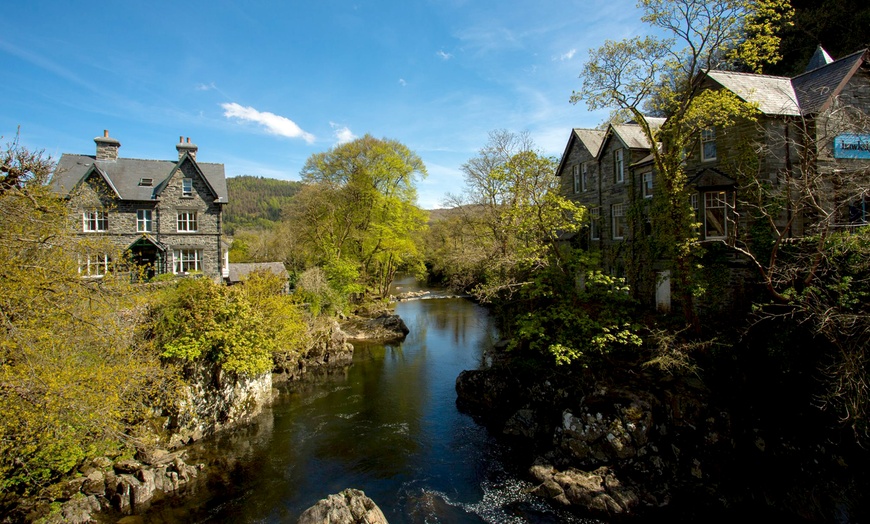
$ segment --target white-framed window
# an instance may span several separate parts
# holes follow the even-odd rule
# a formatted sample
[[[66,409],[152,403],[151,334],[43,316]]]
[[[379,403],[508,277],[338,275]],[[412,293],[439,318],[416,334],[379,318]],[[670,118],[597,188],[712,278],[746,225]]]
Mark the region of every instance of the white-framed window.
[[[573,173],[573,191],[575,194],[580,192],[580,165],[574,165],[572,169]]]
[[[625,235],[625,206],[622,202],[618,204],[613,204],[611,208],[612,222],[612,238],[616,240],[623,239]]]
[[[709,128],[701,131],[701,161],[710,161],[715,160],[717,156],[716,137],[714,128]]]
[[[182,197],[193,197],[193,182],[192,178],[182,178]]]
[[[642,194],[643,198],[653,198],[653,176],[652,172],[642,173]]]
[[[104,232],[108,230],[108,213],[104,210],[92,209],[94,210],[87,210],[83,212],[83,232]]]
[[[153,230],[152,209],[138,209],[137,212],[137,232],[152,232]]]
[[[581,170],[582,170],[581,177],[581,191],[586,192],[588,189],[588,163],[583,163]]]
[[[108,254],[89,254],[86,256],[79,259],[79,266],[78,270],[81,277],[102,277],[108,272],[111,262],[111,260]]]
[[[177,274],[181,273],[185,273],[202,270],[202,250],[191,248],[173,249],[173,257],[174,261],[173,266],[173,273]]]
[[[195,232],[198,230],[197,215],[197,211],[178,211],[177,216],[177,232]]]
[[[620,183],[624,182],[625,178],[624,153],[624,149],[618,149],[614,151],[614,182]]]
[[[727,238],[730,232],[728,224],[731,213],[730,209],[733,208],[733,204],[729,201],[733,194],[725,191],[709,191],[704,193],[704,204],[703,225],[704,237],[707,239],[714,239]]]
[[[600,240],[600,215],[601,207],[594,207],[589,209],[590,217],[590,240]]]

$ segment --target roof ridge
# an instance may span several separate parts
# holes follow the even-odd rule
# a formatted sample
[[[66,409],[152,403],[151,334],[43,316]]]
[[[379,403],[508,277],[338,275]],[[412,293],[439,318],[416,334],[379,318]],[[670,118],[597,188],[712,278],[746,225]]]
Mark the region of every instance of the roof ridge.
[[[768,78],[786,80],[790,80],[793,78],[791,77],[775,75],[762,74],[749,72],[732,71],[722,70],[716,70],[712,69],[705,72],[709,75],[711,73],[721,73],[725,74],[747,76]]]

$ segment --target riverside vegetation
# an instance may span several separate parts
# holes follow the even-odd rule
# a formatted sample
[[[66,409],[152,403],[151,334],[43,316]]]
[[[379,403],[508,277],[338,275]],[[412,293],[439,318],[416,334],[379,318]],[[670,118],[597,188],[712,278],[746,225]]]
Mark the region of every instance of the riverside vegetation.
[[[390,281],[398,270],[424,275],[488,304],[499,319],[505,336],[489,369],[464,373],[456,385],[463,408],[484,414],[495,431],[523,442],[540,495],[597,516],[635,515],[681,508],[705,518],[713,511],[742,509],[821,521],[866,516],[868,420],[867,372],[870,231],[866,228],[788,243],[773,275],[813,274],[810,286],[801,278],[769,280],[742,316],[730,318],[727,327],[704,316],[702,304],[716,292],[716,247],[700,248],[683,189],[678,147],[656,153],[655,164],[666,181],[654,222],[663,227],[654,248],[672,261],[681,314],[663,316],[641,306],[623,280],[602,273],[595,255],[564,242],[564,234],[583,229],[587,211],[560,196],[553,175],[557,161],[540,153],[526,134],[495,130],[479,154],[463,166],[467,187],[427,223],[427,213],[416,207],[416,181],[426,174],[421,159],[398,141],[367,136],[311,157],[304,167],[302,185],[252,178],[243,180],[248,192],[267,185],[271,198],[253,199],[260,208],[234,213],[232,262],[282,261],[292,274],[293,296],[276,294],[280,283],[260,274],[239,288],[225,288],[200,278],[133,286],[120,270],[98,281],[78,277],[78,255],[101,247],[73,241],[63,204],[46,190],[51,161],[12,142],[3,155],[0,185],[0,320],[3,326],[0,342],[0,494],[5,512],[25,496],[37,501],[21,518],[53,518],[62,510],[49,502],[69,498],[60,480],[120,464],[181,434],[180,444],[193,436],[179,429],[196,421],[192,382],[204,374],[236,379],[301,368],[310,349],[329,337],[333,319],[383,308]],[[780,49],[777,34],[794,34],[789,21],[821,23],[810,8],[778,1],[750,2],[704,2],[723,11],[715,20],[688,17],[690,25],[711,37],[684,62],[659,59],[684,52],[672,42],[641,39],[606,44],[594,52],[575,100],[628,112],[643,123],[642,102],[673,120],[666,141],[681,145],[704,127],[752,117],[752,110],[729,98],[696,97],[689,81],[707,59],[728,57],[735,63],[764,72]],[[688,1],[643,0],[647,21],[660,29],[674,29],[672,16],[698,4]],[[627,54],[665,70],[632,70],[638,83],[609,85]],[[759,193],[759,212],[771,212],[783,204],[774,195]],[[219,427],[226,414],[197,429]]]

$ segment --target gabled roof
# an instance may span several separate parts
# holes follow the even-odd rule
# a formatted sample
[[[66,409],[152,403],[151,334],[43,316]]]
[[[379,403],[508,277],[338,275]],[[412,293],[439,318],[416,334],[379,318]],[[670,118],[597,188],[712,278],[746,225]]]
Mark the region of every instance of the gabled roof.
[[[609,124],[606,135],[599,148],[596,157],[600,157],[606,147],[607,143],[612,136],[616,136],[624,145],[630,149],[650,150],[652,146],[649,142],[640,125],[633,123],[628,123],[624,124]],[[647,122],[654,131],[663,124],[665,119],[660,118],[646,117]]]
[[[728,187],[736,185],[736,180],[722,172],[714,168],[705,168],[699,172],[692,178],[688,182],[688,184],[699,188]]]
[[[153,201],[159,192],[174,172],[189,156],[187,155],[178,161],[147,160],[120,158],[108,161],[96,160],[95,156],[89,155],[63,154],[58,164],[51,182],[53,189],[66,196],[93,171],[100,173],[121,200],[136,201]],[[199,163],[190,159],[199,171],[214,193],[216,199],[224,204],[229,200],[223,164],[211,163]],[[140,185],[141,179],[152,179],[151,185]]]
[[[746,102],[756,103],[760,111],[769,115],[797,116],[801,114],[797,96],[789,78],[748,73],[710,70],[706,72],[707,76],[723,87],[729,90]]]
[[[572,131],[582,143],[587,150],[594,154],[597,151],[605,137],[605,131],[597,129],[584,129],[576,128]]]
[[[712,70],[706,72],[706,76],[723,87],[730,90],[745,101],[758,104],[759,110],[768,115],[797,116],[817,113],[824,110],[841,91],[861,65],[869,60],[868,50],[864,49],[841,59],[824,64],[793,78]]]
[[[802,74],[792,79],[792,83],[799,100],[801,109],[804,114],[816,113],[825,109],[830,103],[833,98],[839,95],[845,85],[858,69],[863,62],[868,59],[866,48],[823,66]]]
[[[570,136],[563,153],[556,171],[556,175],[559,176],[563,169],[573,143],[578,142],[588,151],[593,158],[596,156],[600,146],[605,136],[606,132],[598,129],[593,129],[573,128]]]

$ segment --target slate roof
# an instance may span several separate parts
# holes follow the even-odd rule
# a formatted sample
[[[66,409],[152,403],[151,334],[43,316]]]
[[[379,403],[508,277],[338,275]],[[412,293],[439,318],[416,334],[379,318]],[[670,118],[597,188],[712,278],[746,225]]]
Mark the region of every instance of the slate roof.
[[[267,262],[263,263],[229,263],[229,275],[228,279],[230,283],[237,283],[241,281],[251,273],[257,271],[269,271],[283,278],[288,278],[289,274],[286,269],[283,263],[279,262]]]
[[[708,77],[735,94],[746,102],[756,102],[761,112],[771,115],[798,116],[801,114],[797,96],[791,82],[791,78],[756,74],[711,70],[706,73]]]
[[[616,124],[611,126],[611,128],[616,135],[618,135],[622,142],[628,147],[632,149],[650,149],[650,144],[640,126],[636,124]],[[653,123],[648,120],[648,122],[653,128],[657,127]]]
[[[95,156],[71,154],[62,154],[52,179],[52,188],[65,196],[69,194],[94,167],[115,191],[119,199],[130,201],[153,201],[180,161],[147,160],[122,158],[109,161],[97,161]],[[220,202],[228,203],[228,194],[223,164],[195,162],[204,177],[216,194]],[[140,180],[152,178],[152,186],[140,185]]]
[[[868,50],[864,49],[838,60],[817,67],[793,78],[712,70],[705,73],[707,77],[733,92],[745,101],[757,103],[762,112],[769,115],[798,116],[817,113],[824,110],[833,98],[839,94],[845,85],[867,57]]]
[[[590,129],[574,128],[573,132],[576,136],[583,144],[587,150],[593,153],[597,152],[605,136],[606,132],[598,129]]]
[[[805,113],[816,113],[824,109],[832,98],[838,95],[842,89],[864,60],[867,50],[865,49],[793,78],[792,82],[799,100],[801,109]]]

